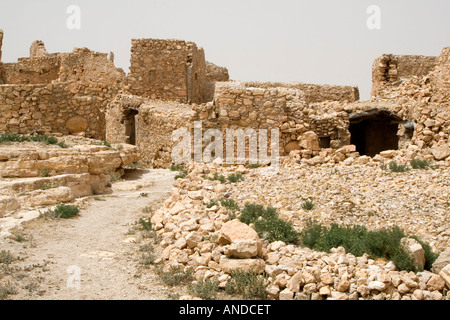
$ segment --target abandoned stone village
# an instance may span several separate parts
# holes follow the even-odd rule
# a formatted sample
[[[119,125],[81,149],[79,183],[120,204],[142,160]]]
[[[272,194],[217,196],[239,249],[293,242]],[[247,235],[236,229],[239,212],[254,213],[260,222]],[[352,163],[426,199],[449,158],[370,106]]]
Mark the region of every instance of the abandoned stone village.
[[[213,128],[225,133],[228,128],[279,129],[280,168],[250,164],[228,165],[221,162],[187,164],[168,188],[168,194],[147,218],[159,240],[155,245],[155,263],[166,271],[174,267],[192,271],[195,283],[215,278],[220,289],[227,288],[234,270],[250,271],[265,276],[265,299],[334,299],[449,300],[450,283],[450,47],[444,48],[438,57],[384,54],[373,61],[371,99],[360,102],[358,87],[353,86],[268,82],[246,82],[231,80],[227,69],[205,60],[205,51],[192,42],[178,40],[132,39],[129,74],[114,66],[114,54],[94,52],[86,48],[76,48],[70,53],[48,53],[42,40],[31,43],[30,55],[12,63],[1,63],[1,46],[8,36],[0,30],[0,133],[4,136],[51,136],[59,140],[58,145],[32,141],[0,142],[0,232],[4,249],[24,220],[38,220],[37,213],[64,203],[82,203],[94,197],[115,196],[114,187],[125,173],[173,168],[172,149],[177,142],[171,140],[175,129],[194,130],[194,122],[201,121],[203,131]],[[237,218],[247,202],[272,207],[300,233],[311,218],[323,224],[362,225],[371,230],[399,226],[405,233],[402,244],[412,257],[417,270],[403,271],[391,261],[366,254],[357,256],[340,246],[325,252],[305,247],[297,242],[271,241]],[[425,246],[410,236],[416,236],[428,244],[437,257],[427,266]],[[225,182],[219,178],[237,174],[241,181]],[[414,159],[427,168],[416,169],[409,166]],[[0,283],[15,281],[2,273]],[[236,206],[231,209],[224,200],[232,201]],[[192,293],[180,298],[195,298]],[[132,199],[126,204],[132,211]],[[203,141],[204,148],[212,141]]]

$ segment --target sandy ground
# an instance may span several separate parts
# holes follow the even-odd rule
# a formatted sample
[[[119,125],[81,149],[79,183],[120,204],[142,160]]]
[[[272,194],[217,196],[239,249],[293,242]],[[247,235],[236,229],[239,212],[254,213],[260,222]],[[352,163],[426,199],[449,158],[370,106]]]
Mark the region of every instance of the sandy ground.
[[[8,299],[55,299],[59,300],[82,299],[106,300],[113,299],[167,299],[168,289],[163,286],[151,268],[143,269],[139,262],[139,248],[142,244],[141,232],[136,232],[139,218],[148,216],[143,210],[149,207],[156,209],[170,194],[174,178],[174,172],[158,170],[138,170],[125,176],[124,180],[113,184],[111,194],[90,197],[82,202],[80,215],[76,218],[51,220],[40,218],[27,223],[21,232],[28,241],[18,242],[10,239],[1,243],[1,249],[10,251],[18,260],[9,266],[15,270],[11,273],[9,283],[16,288],[16,293],[8,296]]]

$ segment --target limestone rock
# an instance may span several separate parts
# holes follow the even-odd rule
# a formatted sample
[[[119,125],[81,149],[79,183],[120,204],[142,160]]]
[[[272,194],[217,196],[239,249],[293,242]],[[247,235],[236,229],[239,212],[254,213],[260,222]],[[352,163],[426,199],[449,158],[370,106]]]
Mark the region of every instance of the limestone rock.
[[[439,273],[446,265],[450,264],[450,248],[447,248],[447,249],[440,253],[440,254],[433,264],[432,267],[432,271],[435,273],[439,274]]]
[[[69,119],[66,124],[66,128],[68,129],[71,134],[77,134],[85,131],[88,125],[88,123],[86,119],[82,117],[77,116]]]
[[[439,274],[443,279],[445,282],[448,289],[450,289],[450,264],[448,264],[441,270]]]
[[[256,247],[257,256],[263,257],[262,243],[258,235],[255,230],[246,224],[241,222],[237,219],[234,219],[225,223],[220,230],[218,240],[219,244],[236,244],[232,247],[232,251],[234,255],[241,255],[245,256]],[[241,253],[238,252],[239,248],[246,249]],[[235,243],[241,243],[238,245]]]
[[[253,272],[259,274],[263,273],[265,269],[265,265],[264,260],[260,259],[232,259],[222,256],[219,263],[219,268],[226,273],[230,273],[235,270],[240,270],[246,272]]]
[[[243,259],[255,257],[258,255],[260,248],[260,242],[253,240],[247,239],[242,240],[237,240],[233,241],[230,245],[226,247],[225,253],[227,257],[238,258],[243,258]]]
[[[414,262],[415,266],[419,269],[423,269],[425,265],[425,252],[419,242],[412,238],[402,238],[401,240],[401,244],[406,251],[410,254]]]
[[[450,146],[448,145],[442,145],[431,149],[431,151],[435,159],[439,161],[439,160],[443,160],[448,157],[450,156]]]
[[[299,145],[304,149],[315,151],[319,151],[319,142],[318,137],[316,133],[312,131],[306,131],[301,137]]]

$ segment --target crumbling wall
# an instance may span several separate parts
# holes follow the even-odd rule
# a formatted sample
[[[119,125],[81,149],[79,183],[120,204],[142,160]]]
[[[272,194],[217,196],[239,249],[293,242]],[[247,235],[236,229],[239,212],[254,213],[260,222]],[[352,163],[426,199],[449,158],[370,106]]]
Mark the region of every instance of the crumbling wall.
[[[60,60],[59,81],[76,81],[84,83],[95,83],[110,87],[118,88],[122,86],[125,79],[125,74],[123,70],[115,67],[113,62],[108,58],[108,54],[104,53],[95,52],[85,48],[75,48],[72,53],[63,53],[57,54]]]
[[[10,132],[26,134],[43,133],[82,134],[89,137],[100,139],[105,139],[105,124],[104,111],[106,104],[117,92],[114,88],[96,87],[73,82],[60,82],[62,83],[25,85],[21,84],[9,85],[0,85],[0,132]]]
[[[429,74],[435,67],[438,61],[437,57],[414,55],[401,55],[383,54],[374,61],[372,68],[372,89],[371,96],[375,97],[383,95],[385,90],[391,88],[389,87],[397,86],[404,81],[414,76],[419,77]]]
[[[5,84],[41,84],[50,83],[54,80],[57,80],[59,76],[60,63],[60,59],[57,54],[51,54],[51,55],[29,58],[19,58],[17,63],[3,63],[3,79]]]
[[[205,94],[205,101],[207,102],[213,100],[215,91],[215,86],[216,82],[224,82],[230,80],[229,73],[227,68],[218,66],[212,63],[207,61],[206,64],[206,71]]]
[[[118,94],[108,105],[106,109],[105,117],[106,125],[106,140],[111,143],[125,143],[129,138],[127,130],[127,116],[130,110],[138,110],[143,102],[148,99],[143,98],[143,97],[125,94]]]
[[[136,39],[132,39],[131,58],[130,72],[127,78],[128,91],[134,95],[138,95],[153,99],[178,101],[183,103],[196,102],[203,102],[203,97],[204,83],[206,71],[203,49],[198,49],[195,43],[178,40]]]
[[[254,82],[244,82],[244,86],[250,87],[263,88],[268,89],[274,87],[279,87],[295,89],[303,92],[305,103],[311,103],[327,101],[342,101],[353,102],[359,100],[359,89],[355,86],[342,86],[332,85],[312,84],[308,84],[297,82],[258,82],[252,81]]]
[[[450,46],[443,49],[441,54],[438,59],[437,65],[431,76],[433,89],[434,89],[434,94],[432,98],[432,102],[450,102]]]

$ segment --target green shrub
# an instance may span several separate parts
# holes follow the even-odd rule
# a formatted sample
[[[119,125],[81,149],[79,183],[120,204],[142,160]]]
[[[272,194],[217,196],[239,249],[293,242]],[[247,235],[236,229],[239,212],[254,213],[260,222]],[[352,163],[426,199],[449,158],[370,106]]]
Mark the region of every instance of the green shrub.
[[[308,199],[302,204],[302,208],[305,210],[309,210],[308,211],[313,209],[314,205],[315,204],[311,201],[313,200]]]
[[[413,169],[426,169],[431,166],[431,162],[430,160],[426,160],[414,159],[410,161],[410,164]]]
[[[241,222],[248,224],[253,223],[261,217],[263,219],[269,219],[276,218],[279,216],[278,215],[275,208],[271,207],[264,208],[264,206],[258,204],[252,203],[248,203],[246,204],[245,204],[244,208],[241,212],[240,218],[239,218]]]
[[[180,171],[186,169],[183,166],[179,165],[172,165],[169,167],[170,171]]]
[[[266,277],[252,272],[247,272],[239,270],[235,270],[231,272],[231,278],[229,279],[225,288],[226,293],[233,295],[239,295],[246,299],[263,299],[267,298],[266,285]]]
[[[0,136],[0,143],[13,142],[41,142],[45,144],[50,145],[57,144],[58,142],[57,138],[53,137],[54,136],[40,135],[22,135],[14,133],[1,133]]]
[[[58,145],[59,147],[63,148],[67,148],[70,146],[68,145],[64,142],[62,141],[63,142],[59,142]]]
[[[214,206],[218,206],[219,204],[217,200],[214,200],[212,199],[208,202],[204,202],[204,205],[208,208],[212,208]]]
[[[228,209],[228,210],[235,211],[239,210],[240,209],[238,204],[237,203],[237,202],[232,199],[221,199],[220,201],[221,205]]]
[[[405,172],[410,171],[410,168],[405,164],[397,164],[397,162],[395,161],[391,161],[389,164],[389,169],[393,172]]]
[[[41,170],[39,174],[41,177],[49,177],[50,175],[49,170],[50,169],[46,168],[42,170]]]
[[[183,167],[185,166],[178,165],[180,166],[175,165],[171,165],[169,169],[172,171],[175,171],[180,172],[173,178],[176,180],[181,178],[185,178],[188,174],[188,170]]]
[[[180,179],[181,177],[181,179],[185,178],[188,174],[188,171],[186,170],[184,170],[182,171],[174,177],[175,180]]]
[[[260,237],[264,238],[270,242],[278,241],[282,241],[286,243],[295,242],[298,240],[299,233],[293,228],[292,224],[282,219],[278,218],[273,218],[271,219],[258,219],[254,224],[255,230]]]
[[[173,286],[177,285],[184,284],[191,282],[193,278],[193,272],[195,272],[191,269],[187,269],[183,271],[180,266],[171,266],[168,272],[163,272],[162,269],[156,269],[157,274],[159,275],[161,279],[165,284],[169,286]]]
[[[217,173],[214,173],[212,177],[205,175],[202,177],[205,179],[213,181],[220,181],[222,184],[226,182],[226,178],[222,175],[220,175],[216,172]]]
[[[401,247],[400,240],[405,237],[403,230],[396,226],[390,229],[382,229],[375,231],[368,231],[366,227],[357,225],[353,226],[341,226],[337,224],[333,224],[328,228],[310,219],[300,234],[302,244],[314,250],[327,252],[332,248],[342,246],[349,252],[356,256],[361,256],[366,253],[373,258],[384,258],[393,261],[399,270],[416,271],[412,257]],[[429,268],[436,258],[436,254],[432,253],[428,245],[424,243],[424,249],[428,251],[426,264],[425,268]]]
[[[257,163],[255,164],[251,164],[250,163],[249,168],[254,169],[261,167],[261,164]]]
[[[286,243],[293,242],[297,242],[299,234],[293,227],[291,223],[279,218],[276,209],[272,207],[265,208],[261,205],[247,203],[242,211],[239,218],[241,222],[248,224],[253,223],[255,230],[261,238],[263,238],[271,242],[276,241],[282,241]]]
[[[45,215],[43,216],[53,219],[60,219],[58,218],[66,219],[71,218],[78,215],[80,210],[77,206],[73,205],[58,204],[55,209],[51,210],[49,210],[43,214]]]
[[[14,260],[16,260],[9,250],[8,251],[4,250],[1,250],[0,253],[0,263],[3,264],[7,265],[11,264]]]
[[[243,175],[240,173],[236,173],[238,174],[232,174],[228,175],[228,177],[227,178],[230,183],[235,183],[241,181],[245,180],[244,179]]]
[[[189,286],[188,288],[189,292],[193,295],[202,298],[200,299],[210,300],[215,299],[216,295],[219,290],[219,282],[217,278],[206,278],[208,279],[198,281],[194,284]]]
[[[107,148],[112,148],[111,144],[109,142],[105,141],[100,141],[102,142],[98,142],[97,145],[103,145],[109,147]]]
[[[151,231],[152,229],[152,227],[151,218],[147,218],[147,219],[140,218],[138,221],[138,222],[142,227],[145,231]]]

